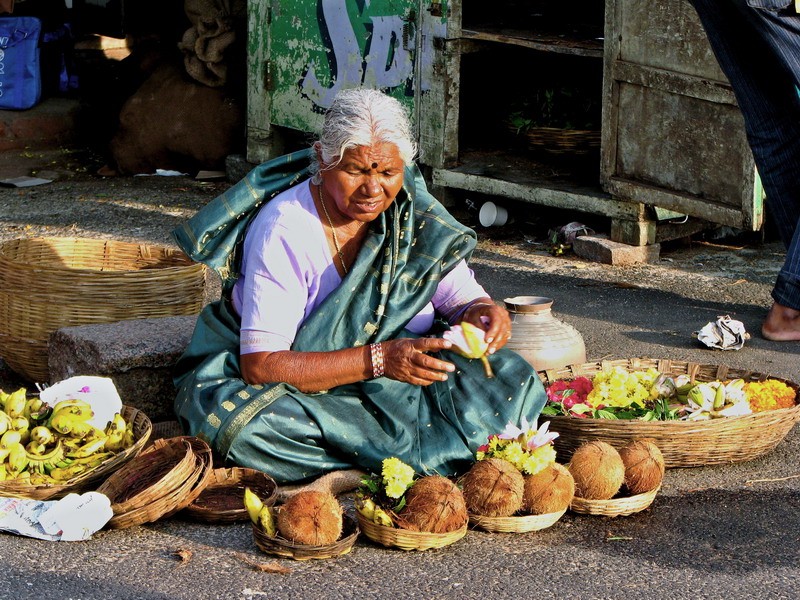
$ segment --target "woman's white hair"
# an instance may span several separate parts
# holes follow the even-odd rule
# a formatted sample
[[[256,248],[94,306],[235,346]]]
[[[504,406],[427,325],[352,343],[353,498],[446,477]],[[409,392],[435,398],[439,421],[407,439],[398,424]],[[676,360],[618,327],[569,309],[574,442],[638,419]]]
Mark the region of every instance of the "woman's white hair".
[[[315,150],[312,154],[310,169],[312,174],[312,182],[318,185],[321,181],[320,170],[336,167],[346,150],[359,146],[369,146],[380,143],[390,143],[397,146],[401,158],[406,165],[411,164],[416,153],[416,145],[413,139],[411,125],[407,112],[399,101],[377,90],[362,88],[344,90],[338,93],[325,116],[320,137],[314,145]]]

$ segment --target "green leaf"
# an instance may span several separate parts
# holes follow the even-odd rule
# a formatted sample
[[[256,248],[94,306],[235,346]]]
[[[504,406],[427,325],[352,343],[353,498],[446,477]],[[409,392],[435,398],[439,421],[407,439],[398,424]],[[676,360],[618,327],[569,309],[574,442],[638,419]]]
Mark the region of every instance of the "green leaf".
[[[556,404],[548,403],[543,408],[540,413],[543,415],[554,416],[558,416],[563,414],[563,410],[560,410],[560,404]]]
[[[595,418],[614,419],[619,418],[614,413],[609,410],[603,409],[599,409],[595,411]]]

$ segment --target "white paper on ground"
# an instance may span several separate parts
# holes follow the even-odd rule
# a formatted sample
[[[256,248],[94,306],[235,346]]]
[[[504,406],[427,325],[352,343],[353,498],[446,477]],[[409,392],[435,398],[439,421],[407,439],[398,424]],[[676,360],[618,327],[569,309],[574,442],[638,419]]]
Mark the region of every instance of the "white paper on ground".
[[[118,392],[112,380],[106,377],[92,376],[76,376],[58,382],[51,386],[44,389],[40,392],[40,398],[53,408],[60,401],[70,399],[82,399],[91,405],[94,415],[89,421],[95,428],[104,429],[113,418],[114,414],[120,412],[122,408],[122,402]]]
[[[0,497],[0,530],[28,537],[51,541],[80,541],[88,539],[114,516],[109,497],[97,492],[87,492],[83,494],[69,494],[60,500],[46,501],[16,498]]]
[[[745,342],[751,336],[745,330],[744,324],[740,321],[731,319],[730,316],[719,316],[715,322],[710,322],[699,331],[694,333],[699,341],[709,347],[724,350],[738,350],[742,348]]]

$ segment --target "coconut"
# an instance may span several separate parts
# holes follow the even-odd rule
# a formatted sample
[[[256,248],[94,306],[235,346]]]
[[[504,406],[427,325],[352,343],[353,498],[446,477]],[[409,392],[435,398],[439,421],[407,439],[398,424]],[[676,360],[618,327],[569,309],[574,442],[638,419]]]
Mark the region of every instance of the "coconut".
[[[332,494],[314,490],[301,491],[290,497],[277,513],[277,528],[283,537],[299,544],[317,546],[331,544],[337,541],[341,535],[343,527],[342,507]]]
[[[442,476],[434,475],[421,478],[414,483],[405,494],[406,504],[399,515],[401,527],[415,531],[438,533],[446,533],[460,529],[467,523],[468,515],[464,497],[460,489],[450,480]]]
[[[462,479],[462,487],[466,505],[470,512],[479,515],[495,517],[503,517],[512,515],[520,509],[522,505],[524,482],[523,476],[517,468],[508,461],[497,458],[489,458],[475,463]]]
[[[625,475],[624,482],[631,494],[639,494],[648,492],[658,488],[661,484],[665,470],[665,464],[662,452],[652,440],[644,439],[632,441],[618,451],[625,466]]]
[[[524,476],[524,492],[522,506],[523,512],[530,514],[545,514],[563,511],[569,506],[575,494],[575,482],[568,469],[561,464],[553,463],[536,474]]]
[[[577,448],[573,454],[568,467],[576,486],[575,495],[580,498],[600,500],[611,499],[620,489],[625,479],[625,467],[617,450],[608,443],[601,441],[591,441],[583,444]]]

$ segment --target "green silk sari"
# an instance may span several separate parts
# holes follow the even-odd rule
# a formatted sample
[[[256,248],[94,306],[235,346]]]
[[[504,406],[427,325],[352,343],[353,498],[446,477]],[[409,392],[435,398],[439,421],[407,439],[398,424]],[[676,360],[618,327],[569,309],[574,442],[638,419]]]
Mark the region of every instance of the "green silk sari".
[[[223,281],[223,299],[207,306],[199,316],[193,338],[177,366],[175,410],[186,432],[208,440],[219,454],[231,463],[266,471],[280,483],[306,481],[329,471],[356,467],[379,472],[382,460],[395,455],[420,473],[461,474],[473,463],[475,450],[491,434],[501,432],[507,422],[535,421],[545,401],[544,388],[531,366],[518,355],[504,348],[490,358],[496,377],[487,380],[480,360],[467,360],[450,351],[441,354],[458,368],[448,379],[422,388],[383,377],[308,395],[283,382],[249,386],[241,378],[239,363],[239,320],[232,307],[229,294],[238,274],[241,246],[248,224],[261,205],[279,192],[307,178],[308,150],[263,163],[173,233],[186,254],[218,271]],[[457,222],[427,190],[417,167],[406,168],[404,186],[394,203],[372,223],[362,249],[342,283],[299,328],[292,349],[296,351],[328,351],[416,335],[403,328],[430,301],[441,278],[461,259],[468,259],[477,243],[474,232]]]

